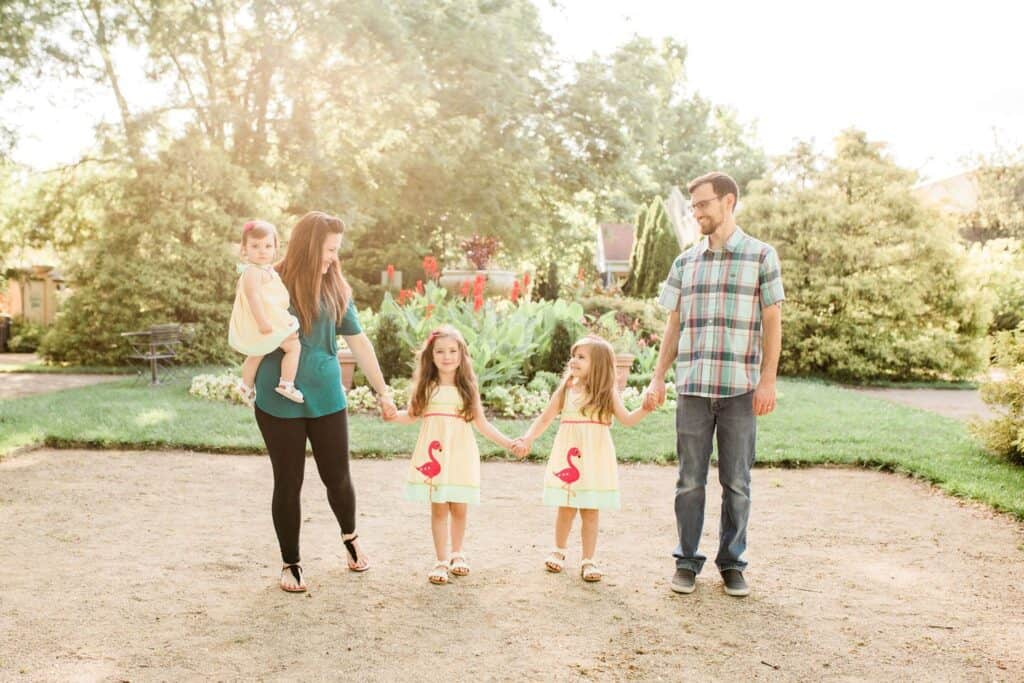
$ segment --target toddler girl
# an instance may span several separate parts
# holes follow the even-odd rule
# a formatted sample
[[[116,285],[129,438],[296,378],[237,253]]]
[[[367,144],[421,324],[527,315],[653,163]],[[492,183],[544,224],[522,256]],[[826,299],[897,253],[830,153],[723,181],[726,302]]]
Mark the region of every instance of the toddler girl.
[[[419,354],[413,379],[408,409],[398,412],[394,422],[406,424],[422,419],[419,437],[407,472],[404,495],[407,500],[429,501],[431,505],[431,527],[437,560],[427,579],[433,584],[446,584],[450,573],[456,576],[469,575],[470,568],[463,549],[468,503],[479,504],[480,468],[479,452],[471,424],[487,438],[507,450],[517,444],[503,434],[486,419],[466,342],[457,329],[444,325],[431,333]],[[451,541],[451,557],[446,553],[449,534]]]
[[[251,407],[255,395],[255,376],[263,356],[280,347],[284,353],[281,363],[281,376],[276,391],[292,401],[303,403],[302,393],[293,385],[300,358],[300,344],[296,332],[299,326],[297,318],[289,312],[289,293],[272,265],[278,249],[278,235],[275,227],[268,222],[258,220],[248,222],[242,227],[241,256],[245,263],[238,283],[234,305],[229,325],[229,346],[247,356],[242,367],[242,382],[238,389],[244,402]]]
[[[550,572],[561,572],[565,564],[568,537],[577,511],[582,519],[582,548],[581,577],[588,582],[600,581],[603,575],[594,559],[597,541],[599,510],[620,508],[616,456],[610,428],[612,415],[627,427],[636,424],[650,411],[642,407],[632,412],[627,411],[615,387],[614,351],[608,342],[598,336],[588,336],[574,343],[565,374],[543,413],[535,420],[514,451],[520,458],[528,454],[534,440],[542,434],[557,414],[561,416],[560,426],[555,438],[545,474],[543,499],[545,504],[558,507],[555,528],[555,547],[544,563]]]

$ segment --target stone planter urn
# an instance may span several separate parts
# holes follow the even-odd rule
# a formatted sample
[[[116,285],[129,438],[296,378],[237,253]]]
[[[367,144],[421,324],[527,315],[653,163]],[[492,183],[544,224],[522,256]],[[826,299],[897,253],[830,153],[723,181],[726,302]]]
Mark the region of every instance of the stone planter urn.
[[[439,279],[439,284],[454,294],[459,295],[464,282],[468,281],[472,286],[478,274],[484,275],[486,279],[484,289],[484,296],[508,296],[516,279],[516,274],[510,271],[490,269],[482,270],[466,269],[462,270],[444,269]]]
[[[356,367],[356,359],[354,354],[348,349],[342,349],[338,351],[338,361],[341,368],[342,376],[342,383],[345,390],[349,390],[352,388],[354,372]]]
[[[616,353],[615,358],[616,388],[621,392],[626,388],[630,370],[635,359],[634,355],[626,353]]]

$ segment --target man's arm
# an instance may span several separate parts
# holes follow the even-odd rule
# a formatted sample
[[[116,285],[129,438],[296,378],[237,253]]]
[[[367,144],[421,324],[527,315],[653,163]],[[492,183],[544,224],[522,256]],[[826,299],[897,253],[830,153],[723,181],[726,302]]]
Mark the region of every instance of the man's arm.
[[[776,381],[781,348],[782,329],[781,316],[781,304],[777,303],[762,309],[762,360],[761,377],[755,391],[753,399],[753,408],[756,415],[767,415],[774,410],[776,403]]]
[[[645,391],[644,407],[650,410],[664,402],[666,397],[665,377],[668,370],[676,360],[680,333],[679,326],[680,315],[678,310],[674,310],[669,313],[664,332],[662,336],[658,357],[650,384]]]

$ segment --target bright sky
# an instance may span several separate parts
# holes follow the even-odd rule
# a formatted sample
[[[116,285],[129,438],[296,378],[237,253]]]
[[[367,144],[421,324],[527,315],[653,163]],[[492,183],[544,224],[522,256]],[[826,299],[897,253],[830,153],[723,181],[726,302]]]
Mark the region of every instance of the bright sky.
[[[991,152],[997,137],[1010,148],[1024,144],[1024,80],[1018,74],[1024,62],[1024,42],[1018,34],[1024,22],[1024,5],[1003,0],[975,0],[969,3],[924,2],[917,0],[864,0],[845,4],[804,0],[733,0],[697,4],[675,0],[560,0],[556,8],[547,0],[536,0],[558,51],[566,58],[584,58],[594,52],[607,52],[636,34],[659,38],[669,35],[689,46],[688,74],[691,87],[717,103],[732,106],[743,121],[756,123],[757,140],[771,155],[787,151],[795,138],[813,139],[822,150],[830,150],[832,137],[851,124],[866,130],[872,139],[888,142],[897,162],[935,180],[966,169],[972,156]],[[14,123],[22,139],[13,156],[39,169],[75,160],[91,143],[96,122],[117,119],[110,94],[52,83],[3,97],[0,103],[4,120]],[[129,70],[126,86],[130,99],[154,97],[154,87]]]

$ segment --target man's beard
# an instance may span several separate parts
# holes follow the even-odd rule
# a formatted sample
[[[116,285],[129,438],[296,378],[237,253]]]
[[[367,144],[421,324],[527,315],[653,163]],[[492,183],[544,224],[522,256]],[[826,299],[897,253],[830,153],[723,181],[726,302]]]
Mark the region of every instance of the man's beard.
[[[702,235],[706,236],[714,233],[721,225],[723,221],[713,222],[711,218],[706,222],[699,222],[700,227]]]

